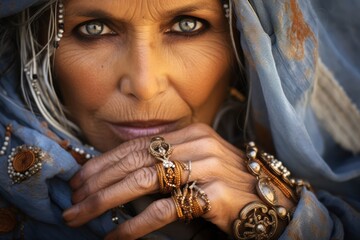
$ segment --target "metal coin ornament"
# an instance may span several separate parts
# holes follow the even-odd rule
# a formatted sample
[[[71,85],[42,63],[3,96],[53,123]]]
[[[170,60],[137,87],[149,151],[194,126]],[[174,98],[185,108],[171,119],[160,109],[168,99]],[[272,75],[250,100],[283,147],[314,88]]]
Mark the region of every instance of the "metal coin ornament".
[[[16,183],[20,183],[25,180],[26,180],[41,170],[42,166],[42,161],[45,155],[43,151],[39,147],[23,145],[12,149],[12,151],[8,158],[8,173],[14,184]]]
[[[236,239],[247,240],[261,240],[270,239],[276,234],[276,230],[278,226],[278,221],[276,213],[274,210],[261,203],[254,202],[245,206],[240,213],[238,219],[234,221],[233,230]]]

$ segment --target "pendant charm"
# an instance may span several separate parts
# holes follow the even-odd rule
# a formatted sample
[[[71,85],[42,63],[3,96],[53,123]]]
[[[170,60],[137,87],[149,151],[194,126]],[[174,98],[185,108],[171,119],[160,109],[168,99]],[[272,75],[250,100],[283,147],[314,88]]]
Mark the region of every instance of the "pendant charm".
[[[257,183],[256,188],[259,198],[271,206],[273,206],[277,204],[277,199],[275,190],[268,179],[264,178],[260,178]]]

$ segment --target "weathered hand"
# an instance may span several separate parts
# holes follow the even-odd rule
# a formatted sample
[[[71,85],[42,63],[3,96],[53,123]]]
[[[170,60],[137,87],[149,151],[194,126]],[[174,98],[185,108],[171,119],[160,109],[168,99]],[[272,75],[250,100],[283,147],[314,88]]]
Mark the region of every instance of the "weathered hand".
[[[211,203],[212,210],[201,216],[215,224],[224,231],[230,234],[232,222],[236,219],[239,211],[243,206],[250,202],[258,199],[254,189],[256,179],[246,171],[244,161],[244,155],[241,151],[224,140],[209,127],[202,124],[194,124],[175,132],[164,134],[163,138],[175,148],[170,159],[185,162],[192,161],[191,181],[197,180],[197,185],[205,191]],[[124,143],[115,149],[89,161],[83,167],[71,180],[71,185],[74,190],[73,198],[74,206],[64,212],[64,218],[69,226],[79,226],[96,217],[108,210],[119,205],[124,204],[145,195],[157,192],[160,188],[154,163],[158,162],[147,151],[151,138],[141,138]],[[154,202],[138,215],[120,225],[108,235],[106,239],[136,239],[160,228],[176,220],[177,216],[175,205],[171,198],[164,198]],[[188,175],[184,175],[181,183],[186,183]]]

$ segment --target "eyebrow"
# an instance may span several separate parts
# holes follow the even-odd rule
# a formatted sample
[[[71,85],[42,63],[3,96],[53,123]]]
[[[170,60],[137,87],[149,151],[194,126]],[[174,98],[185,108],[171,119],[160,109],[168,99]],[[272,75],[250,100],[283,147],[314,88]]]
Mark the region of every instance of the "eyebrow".
[[[179,15],[184,15],[184,14],[198,11],[203,10],[214,12],[218,12],[220,10],[219,9],[207,4],[201,3],[202,4],[198,3],[196,4],[190,5],[173,9],[163,11],[165,13],[160,15],[165,18],[167,17]],[[87,9],[81,8],[81,9],[67,12],[69,16],[76,16],[102,19],[100,18],[109,19],[113,19],[117,21],[124,21],[124,19],[118,17],[113,15],[109,12],[101,9]]]
[[[82,10],[78,10],[71,12],[67,15],[70,16],[75,16],[93,18],[97,18],[101,19],[102,18],[115,19],[119,21],[122,21],[123,19],[116,17],[108,12],[100,9],[88,9],[90,10],[84,9],[80,9]]]

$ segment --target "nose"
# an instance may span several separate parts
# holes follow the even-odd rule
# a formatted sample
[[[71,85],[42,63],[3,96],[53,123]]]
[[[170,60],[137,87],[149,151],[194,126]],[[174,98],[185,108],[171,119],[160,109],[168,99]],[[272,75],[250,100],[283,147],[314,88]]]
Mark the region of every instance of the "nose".
[[[120,89],[122,93],[142,101],[148,101],[153,99],[161,94],[166,90],[168,83],[166,72],[165,65],[161,60],[161,50],[156,45],[155,41],[148,38],[144,38],[142,39],[138,39],[130,44],[127,56],[125,73],[120,82]]]

